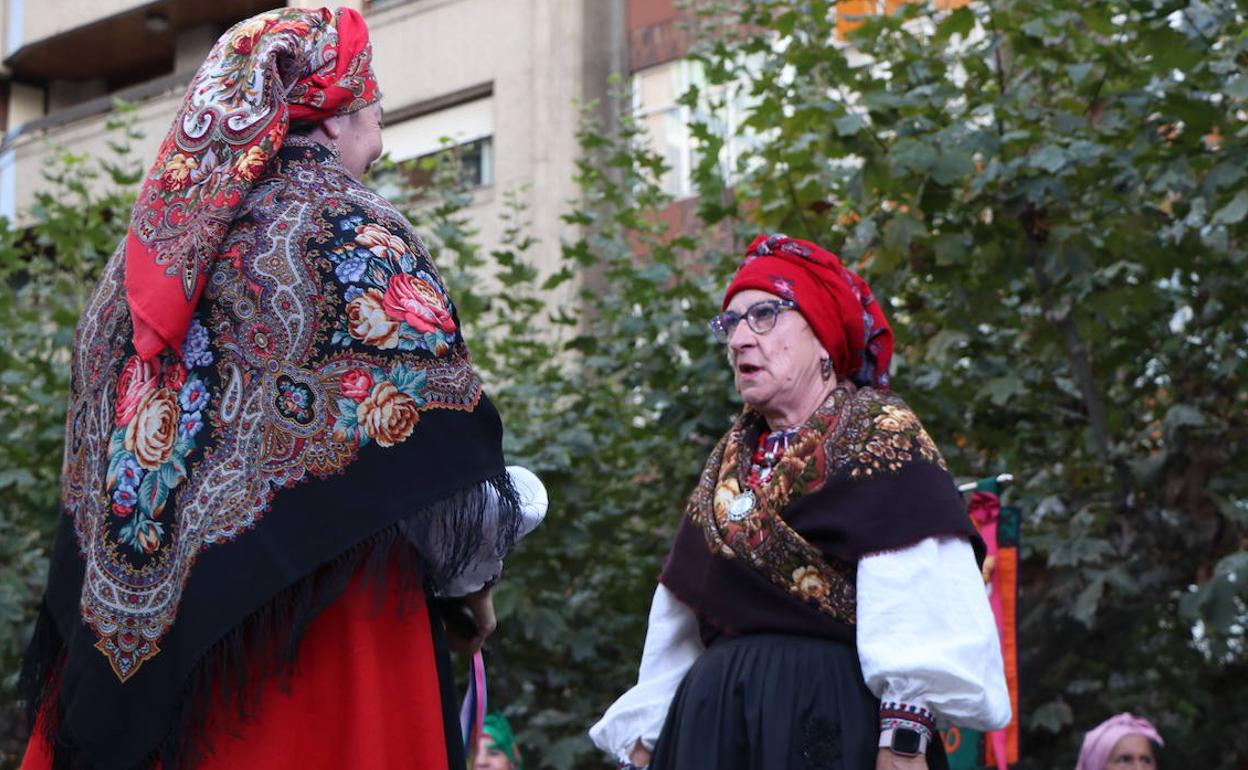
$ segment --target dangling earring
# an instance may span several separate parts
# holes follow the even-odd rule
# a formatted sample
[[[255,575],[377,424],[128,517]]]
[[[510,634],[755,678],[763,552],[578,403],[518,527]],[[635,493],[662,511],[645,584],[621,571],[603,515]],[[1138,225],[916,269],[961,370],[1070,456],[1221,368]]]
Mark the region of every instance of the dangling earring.
[[[833,364],[829,356],[821,359],[821,374],[823,381],[827,382],[831,379],[834,373]]]

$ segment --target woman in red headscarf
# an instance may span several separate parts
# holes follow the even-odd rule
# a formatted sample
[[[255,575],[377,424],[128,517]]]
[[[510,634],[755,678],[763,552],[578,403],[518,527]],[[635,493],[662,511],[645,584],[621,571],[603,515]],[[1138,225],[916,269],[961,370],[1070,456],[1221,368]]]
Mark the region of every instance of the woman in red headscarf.
[[[1010,710],[997,634],[975,558],[983,549],[935,445],[906,404],[887,389],[893,332],[865,281],[844,268],[836,256],[809,242],[775,235],[754,240],[711,325],[724,344],[745,409],[712,452],[665,563],[653,603],[638,684],[616,702],[590,733],[596,744],[628,767],[734,770],[789,768],[940,768],[948,766],[936,729],[950,723],[991,730],[1009,722]]]
[[[45,597],[22,676],[35,727],[24,768],[462,768],[464,763],[442,626],[432,596],[459,603],[469,628],[457,637],[462,649],[476,648],[495,625],[489,590],[509,549],[545,512],[545,492],[533,473],[503,464],[501,422],[468,358],[454,306],[425,246],[402,215],[358,180],[381,150],[379,97],[366,27],[358,12],[284,8],[241,22],[220,39],[197,74],[136,202],[127,238],[107,265],[77,328],[63,480],[63,512]]]

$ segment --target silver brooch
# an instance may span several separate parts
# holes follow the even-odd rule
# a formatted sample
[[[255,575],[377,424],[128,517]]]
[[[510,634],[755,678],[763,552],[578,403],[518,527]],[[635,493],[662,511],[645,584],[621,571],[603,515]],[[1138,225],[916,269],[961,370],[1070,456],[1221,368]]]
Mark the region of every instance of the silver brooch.
[[[746,518],[755,507],[756,499],[752,490],[748,490],[735,497],[729,506],[727,515],[729,520],[736,522]]]

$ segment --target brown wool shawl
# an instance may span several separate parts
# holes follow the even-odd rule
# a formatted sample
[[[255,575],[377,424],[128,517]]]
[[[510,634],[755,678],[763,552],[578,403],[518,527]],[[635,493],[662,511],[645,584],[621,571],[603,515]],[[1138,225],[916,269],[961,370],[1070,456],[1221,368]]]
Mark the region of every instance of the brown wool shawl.
[[[930,537],[946,536],[970,538],[979,559],[984,549],[936,445],[907,405],[893,393],[846,384],[839,386],[798,431],[764,483],[750,484],[752,450],[766,423],[758,413],[747,408],[712,452],[688,505],[660,580],[699,615],[705,640],[760,631],[822,636],[852,641],[856,615],[856,563],[863,555],[904,548]]]

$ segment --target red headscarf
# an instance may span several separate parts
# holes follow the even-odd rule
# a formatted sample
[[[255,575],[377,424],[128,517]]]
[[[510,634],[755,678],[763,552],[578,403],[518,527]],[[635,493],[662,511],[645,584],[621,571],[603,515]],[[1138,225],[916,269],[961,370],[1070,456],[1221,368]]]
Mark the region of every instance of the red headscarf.
[[[291,121],[318,122],[334,115],[350,113],[376,101],[380,96],[371,65],[372,54],[368,30],[362,16],[353,9],[339,9],[336,26],[338,42],[336,47],[328,46],[321,52],[324,56],[321,66],[297,82],[288,97]],[[321,9],[321,14],[329,14],[328,9]]]
[[[282,8],[261,14],[234,26],[220,38],[189,86],[188,93],[137,198],[125,244],[126,288],[136,350],[147,361],[168,347],[180,351],[209,270],[244,198],[283,143],[292,119],[310,122],[359,110],[381,98],[371,67],[371,49],[364,20],[356,10]]]
[[[865,281],[844,267],[836,255],[811,242],[776,234],[757,236],[747,250],[744,262],[725,293],[722,306],[725,310],[735,293],[748,289],[761,290],[793,301],[830,357],[838,377],[850,379],[859,385],[868,385],[883,389],[889,386],[888,371],[893,349],[893,335],[886,317]]]

